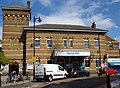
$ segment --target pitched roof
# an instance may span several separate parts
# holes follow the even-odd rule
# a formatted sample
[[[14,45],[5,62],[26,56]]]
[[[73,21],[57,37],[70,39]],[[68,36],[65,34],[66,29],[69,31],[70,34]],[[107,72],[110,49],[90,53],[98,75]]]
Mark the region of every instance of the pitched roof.
[[[19,5],[20,4],[16,4],[8,6],[4,6],[3,5],[2,10],[6,9],[9,10],[31,10],[31,9],[25,6]]]
[[[59,24],[42,24],[40,25],[36,25],[35,28],[36,31],[41,31],[39,30],[43,31],[41,30],[52,31],[65,31],[78,32],[96,32],[101,33],[99,32],[103,33],[107,33],[108,31],[109,30],[97,29],[96,27],[96,29],[89,27],[78,25],[73,25]],[[31,27],[24,28],[24,30],[29,31],[34,30],[34,27],[33,26],[29,26]]]

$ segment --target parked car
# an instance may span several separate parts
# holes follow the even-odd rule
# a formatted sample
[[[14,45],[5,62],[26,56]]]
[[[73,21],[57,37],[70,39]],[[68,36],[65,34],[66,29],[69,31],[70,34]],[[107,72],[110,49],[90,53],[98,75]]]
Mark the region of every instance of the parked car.
[[[100,75],[104,74],[110,75],[115,74],[116,75],[118,73],[117,70],[116,70],[112,68],[106,67],[104,68],[100,68],[98,74],[98,76],[102,76]]]
[[[68,72],[68,76],[71,77],[77,77],[84,76],[89,77],[90,76],[90,72],[87,71],[83,69],[77,68],[72,69],[70,70],[69,68]]]

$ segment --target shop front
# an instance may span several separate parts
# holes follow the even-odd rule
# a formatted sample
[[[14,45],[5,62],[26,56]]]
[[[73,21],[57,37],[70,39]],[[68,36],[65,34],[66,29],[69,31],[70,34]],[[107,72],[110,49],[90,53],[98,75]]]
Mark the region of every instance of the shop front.
[[[120,72],[120,58],[108,58],[108,63],[109,67],[111,67],[118,71],[119,74]]]

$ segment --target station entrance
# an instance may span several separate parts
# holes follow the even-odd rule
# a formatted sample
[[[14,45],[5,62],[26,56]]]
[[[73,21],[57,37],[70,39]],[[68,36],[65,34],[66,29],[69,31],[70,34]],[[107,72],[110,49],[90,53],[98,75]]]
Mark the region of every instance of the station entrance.
[[[86,57],[79,56],[75,57],[77,56],[65,56],[61,57],[54,58],[56,59],[56,63],[57,63],[64,67],[65,68],[69,67],[70,68],[81,68],[79,67],[83,64],[81,63],[84,63],[84,58]]]

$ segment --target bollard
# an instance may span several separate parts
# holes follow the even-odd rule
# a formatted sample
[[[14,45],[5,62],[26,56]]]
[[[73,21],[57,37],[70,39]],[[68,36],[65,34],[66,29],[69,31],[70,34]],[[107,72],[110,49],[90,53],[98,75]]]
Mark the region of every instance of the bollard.
[[[107,84],[107,88],[111,88],[110,79],[110,75],[108,74],[106,74],[106,78]]]

